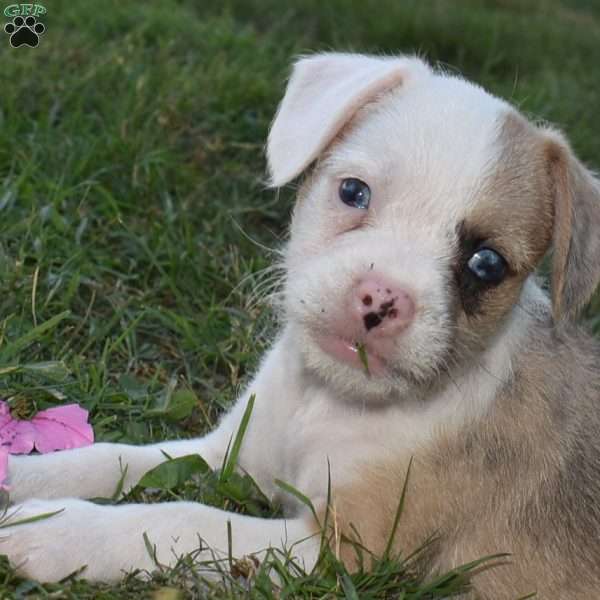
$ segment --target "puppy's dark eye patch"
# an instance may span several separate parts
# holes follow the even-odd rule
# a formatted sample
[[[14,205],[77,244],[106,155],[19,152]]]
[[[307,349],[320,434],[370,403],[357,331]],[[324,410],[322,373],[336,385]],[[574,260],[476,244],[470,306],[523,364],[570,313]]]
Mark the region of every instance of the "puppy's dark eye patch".
[[[508,263],[500,253],[490,247],[489,238],[474,229],[470,229],[463,220],[457,228],[458,249],[454,265],[454,277],[463,309],[467,315],[472,315],[481,311],[483,298],[486,292],[502,283],[510,271]]]

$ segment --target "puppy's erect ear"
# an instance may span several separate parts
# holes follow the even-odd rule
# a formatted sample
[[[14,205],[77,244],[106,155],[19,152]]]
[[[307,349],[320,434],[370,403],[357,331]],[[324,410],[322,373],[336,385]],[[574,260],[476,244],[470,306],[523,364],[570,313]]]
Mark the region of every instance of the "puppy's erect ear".
[[[555,321],[563,317],[574,317],[589,300],[600,281],[600,182],[574,155],[564,137],[556,131],[549,130],[545,132],[548,141],[547,150],[553,187],[554,205],[554,229],[552,271],[552,294],[553,310]]]
[[[300,59],[296,62],[283,99],[280,105],[268,138],[267,153],[271,186],[280,187],[298,175],[321,154],[359,109],[379,94],[400,84],[415,73],[430,73],[427,65],[418,59],[406,57],[378,57],[353,54],[326,53]]]

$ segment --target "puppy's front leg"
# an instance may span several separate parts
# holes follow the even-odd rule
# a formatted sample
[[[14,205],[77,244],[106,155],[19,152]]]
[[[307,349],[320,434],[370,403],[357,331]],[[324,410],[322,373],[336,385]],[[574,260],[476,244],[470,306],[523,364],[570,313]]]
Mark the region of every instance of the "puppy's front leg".
[[[156,560],[162,565],[173,565],[179,556],[202,549],[197,556],[198,561],[209,561],[215,557],[224,559],[228,553],[228,530],[227,521],[231,522],[233,557],[241,557],[253,553],[260,559],[268,547],[290,549],[290,554],[302,560],[309,570],[317,559],[320,541],[319,530],[311,516],[292,519],[263,519],[239,515],[196,503],[180,502],[145,505],[102,506],[76,499],[49,500],[31,500],[12,509],[11,521],[62,510],[59,514],[30,524],[16,525],[0,530],[0,554],[7,554],[11,562],[22,575],[42,581],[57,581],[86,565],[82,576],[90,580],[113,581],[120,579],[124,573],[134,569],[153,570],[156,564],[145,543],[144,534],[155,549]]]
[[[289,340],[282,337],[266,356],[254,380],[216,429],[203,438],[165,442],[144,446],[99,443],[83,448],[33,456],[11,456],[9,460],[9,480],[11,501],[18,503],[29,498],[50,498],[73,497],[81,498],[108,497],[113,495],[122,476],[122,469],[127,469],[122,490],[126,491],[136,484],[144,473],[165,460],[164,452],[172,458],[197,452],[214,468],[220,466],[229,443],[237,431],[251,394],[257,397],[242,449],[240,463],[269,493],[273,477],[278,475],[282,455],[277,449],[279,427],[289,420],[299,386],[294,380],[295,372],[299,370],[298,361]]]
[[[235,431],[237,414],[245,407],[243,397],[230,414],[226,416],[219,427],[203,438],[165,442],[143,446],[119,444],[99,443],[87,447],[41,455],[25,456],[10,456],[9,461],[9,481],[11,502],[21,502],[28,498],[43,498],[78,497],[82,498],[111,497],[123,476],[123,490],[127,491],[136,484],[145,472],[166,460],[164,452],[173,458],[189,454],[198,453],[214,468],[220,465],[230,439]]]

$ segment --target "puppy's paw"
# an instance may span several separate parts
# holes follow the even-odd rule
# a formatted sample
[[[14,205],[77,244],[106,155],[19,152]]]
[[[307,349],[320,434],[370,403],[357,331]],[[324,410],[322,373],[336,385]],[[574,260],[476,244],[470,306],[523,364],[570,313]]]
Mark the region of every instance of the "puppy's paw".
[[[57,581],[79,570],[83,577],[93,580],[115,581],[121,578],[132,567],[152,569],[150,557],[138,552],[128,553],[128,540],[123,538],[123,531],[119,529],[119,519],[113,520],[109,511],[113,508],[118,516],[118,507],[104,507],[76,499],[57,500],[30,500],[10,508],[7,517],[0,530],[0,554],[6,554],[18,573],[29,578],[45,582]]]

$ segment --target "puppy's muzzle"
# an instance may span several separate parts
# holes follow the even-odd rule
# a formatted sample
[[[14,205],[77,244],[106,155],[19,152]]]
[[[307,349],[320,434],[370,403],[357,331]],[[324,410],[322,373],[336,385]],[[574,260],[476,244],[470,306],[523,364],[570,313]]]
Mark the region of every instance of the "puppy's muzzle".
[[[315,333],[315,339],[321,349],[337,360],[363,370],[363,362],[359,355],[361,351],[366,353],[370,373],[376,375],[387,371],[387,362],[393,355],[397,340],[415,319],[416,310],[414,296],[407,288],[395,281],[381,274],[370,272],[357,280],[346,292],[344,302],[333,318],[328,321],[327,333],[321,332]]]

